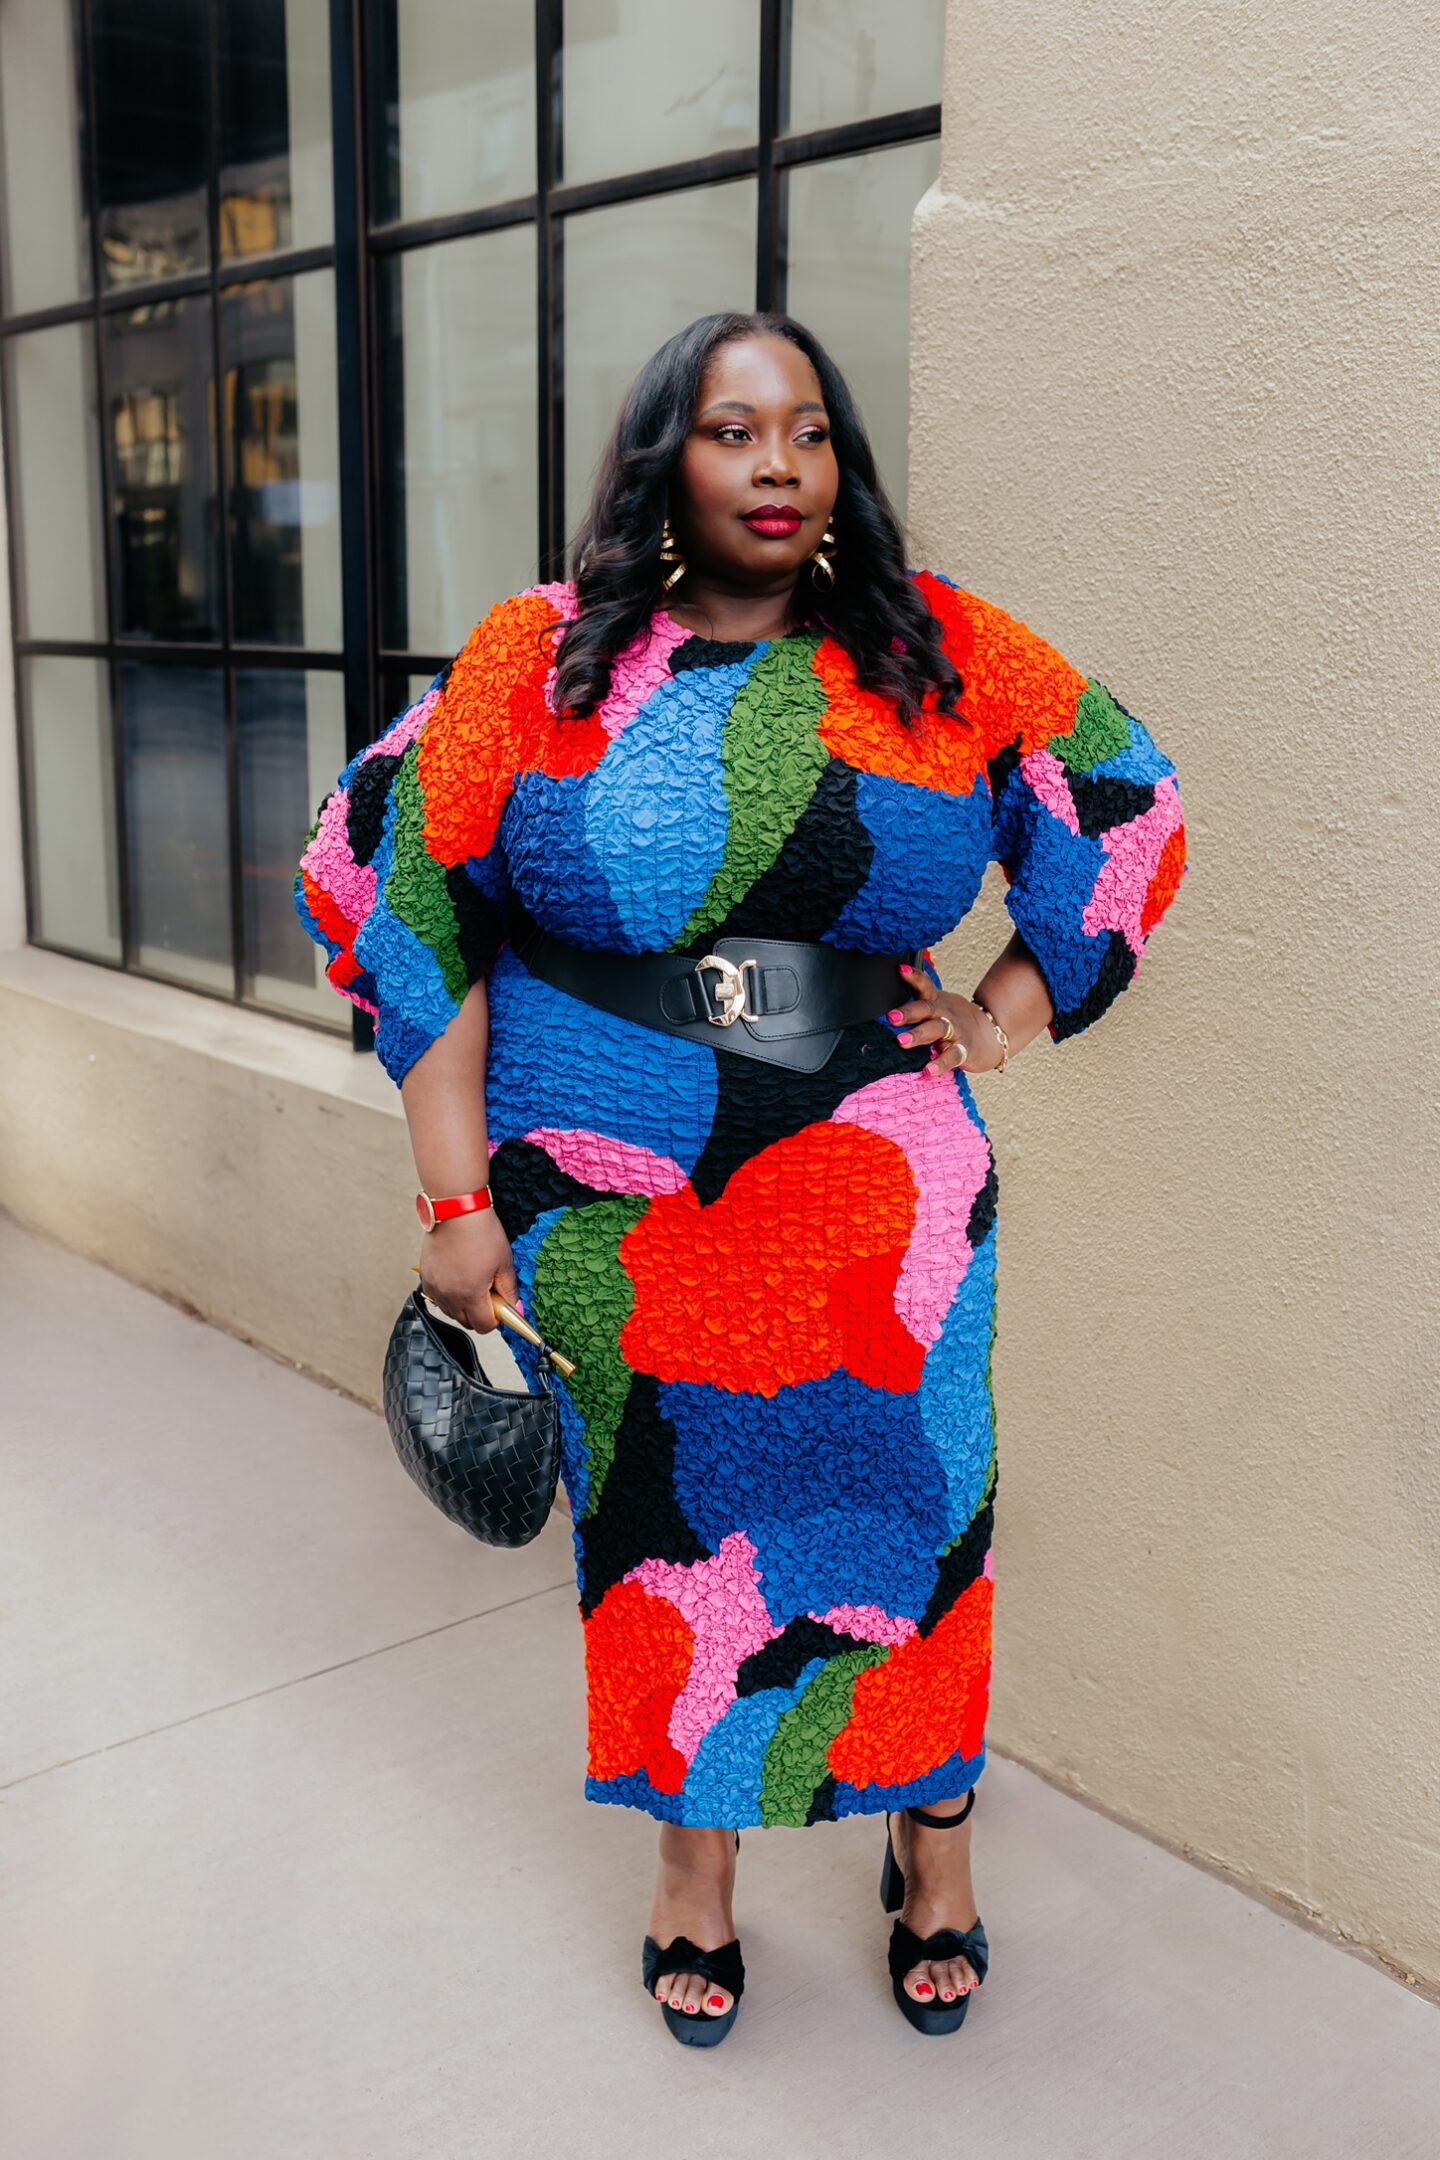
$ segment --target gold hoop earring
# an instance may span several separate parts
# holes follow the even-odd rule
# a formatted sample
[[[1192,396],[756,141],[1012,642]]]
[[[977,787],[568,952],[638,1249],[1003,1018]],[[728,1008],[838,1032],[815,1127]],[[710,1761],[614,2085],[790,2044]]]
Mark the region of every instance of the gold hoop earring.
[[[684,575],[688,566],[680,550],[668,514],[664,521],[660,549],[660,561],[662,565],[669,564],[675,565],[662,580],[662,596],[668,594]]]
[[[835,582],[834,558],[837,551],[832,524],[827,521],[827,527],[820,543],[811,558],[812,581],[818,586],[823,585],[833,589]]]

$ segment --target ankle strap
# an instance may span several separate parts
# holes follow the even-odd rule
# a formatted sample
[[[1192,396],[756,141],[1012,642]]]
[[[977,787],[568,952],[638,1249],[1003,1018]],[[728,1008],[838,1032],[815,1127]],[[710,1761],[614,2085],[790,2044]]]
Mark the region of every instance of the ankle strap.
[[[918,1807],[911,1806],[904,1809],[908,1817],[924,1826],[945,1829],[957,1827],[967,1819],[974,1805],[977,1787],[971,1786],[964,1806],[956,1815],[943,1817]]]

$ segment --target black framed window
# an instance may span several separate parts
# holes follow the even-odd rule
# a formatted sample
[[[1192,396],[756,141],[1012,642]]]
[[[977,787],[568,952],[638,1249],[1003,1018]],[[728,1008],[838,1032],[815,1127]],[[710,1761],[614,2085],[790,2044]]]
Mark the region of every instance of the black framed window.
[[[8,0],[4,0],[0,18],[0,347],[30,937],[41,944],[366,1037],[319,977],[320,955],[292,916],[289,886],[311,814],[345,760],[424,687],[495,598],[559,574],[617,401],[641,360],[677,326],[714,306],[790,306],[832,346],[857,388],[891,492],[905,496],[909,221],[937,171],[943,0],[914,0],[900,25],[880,0],[711,0],[700,37],[684,33],[668,0]]]

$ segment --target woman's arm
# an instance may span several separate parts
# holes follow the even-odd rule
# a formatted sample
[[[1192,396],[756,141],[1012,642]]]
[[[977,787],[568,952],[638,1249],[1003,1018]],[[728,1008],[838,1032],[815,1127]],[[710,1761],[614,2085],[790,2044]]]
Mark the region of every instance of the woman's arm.
[[[979,1004],[987,1008],[1007,1037],[1011,1058],[1038,1036],[1053,1018],[1054,1006],[1044,975],[1018,931],[1010,939],[975,989],[978,1003],[949,992],[935,992],[923,972],[905,966],[902,971],[912,983],[925,986],[922,993],[899,1008],[907,1027],[902,1043],[942,1042],[945,1036],[944,1015],[952,1020],[956,1033],[923,1070],[927,1074],[957,1066],[963,1046],[965,1070],[972,1072],[992,1070],[1001,1063],[1001,1044]]]
[[[469,989],[454,1020],[409,1069],[400,1088],[421,1187],[436,1197],[476,1191],[488,1183],[489,1161],[485,1098],[489,1034],[488,991],[482,980]],[[485,1333],[498,1325],[490,1304],[491,1285],[512,1305],[520,1293],[510,1244],[493,1207],[443,1222],[422,1238],[421,1284],[440,1308],[470,1327]]]

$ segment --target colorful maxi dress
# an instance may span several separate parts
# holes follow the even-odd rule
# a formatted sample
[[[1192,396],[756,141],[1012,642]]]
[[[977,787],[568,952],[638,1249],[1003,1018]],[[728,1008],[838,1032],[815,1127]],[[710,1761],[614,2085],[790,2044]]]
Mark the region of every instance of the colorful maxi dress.
[[[515,899],[550,931],[584,946],[703,953],[719,934],[798,938],[899,955],[934,945],[968,913],[992,859],[1004,867],[1007,907],[1051,987],[1056,1041],[1087,1028],[1125,987],[1186,866],[1176,771],[1142,723],[1023,624],[932,573],[916,574],[964,683],[961,720],[927,711],[912,730],[819,633],[748,643],[707,642],[661,611],[616,665],[611,693],[593,718],[553,712],[552,631],[576,609],[571,586],[542,585],[496,605],[430,690],[348,766],[320,811],[297,882],[297,903],[340,991],[378,1015],[378,1056],[398,1083],[484,977],[492,1016],[486,1093],[495,1206],[513,1246],[526,1312],[579,1367],[560,1395],[588,1686],[588,1796],[691,1825],[801,1824],[962,1795],[982,1773],[990,1671],[996,1457],[991,1389],[997,1186],[991,1148],[963,1071],[924,1079],[929,1046],[902,1047],[885,1014],[846,1029],[824,1069],[805,1075],[612,1017],[532,977],[508,940]]]

